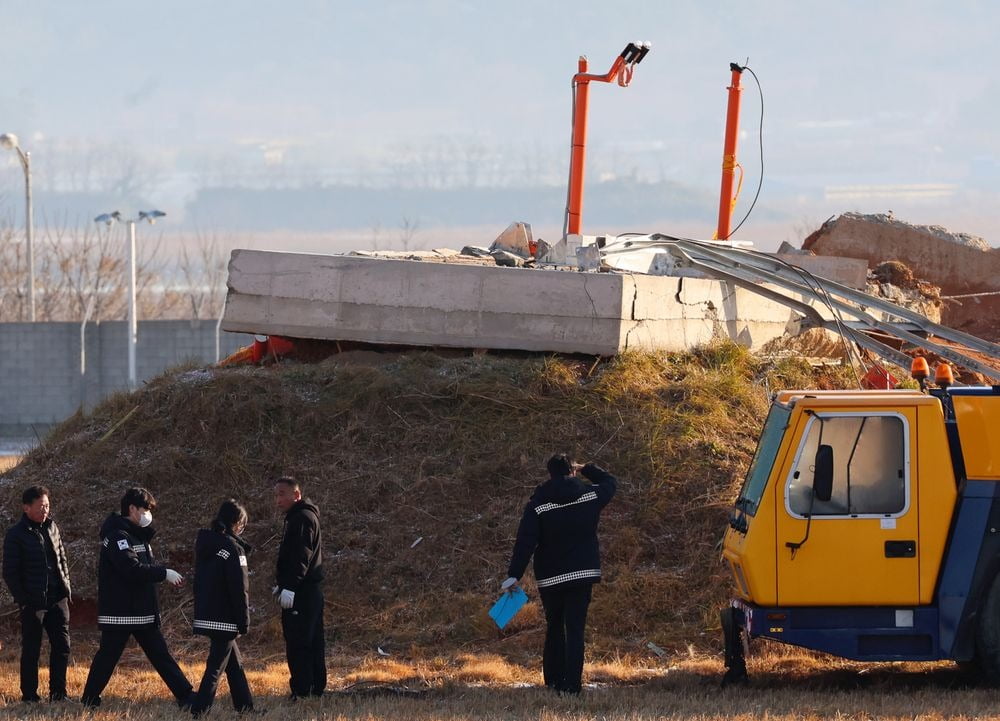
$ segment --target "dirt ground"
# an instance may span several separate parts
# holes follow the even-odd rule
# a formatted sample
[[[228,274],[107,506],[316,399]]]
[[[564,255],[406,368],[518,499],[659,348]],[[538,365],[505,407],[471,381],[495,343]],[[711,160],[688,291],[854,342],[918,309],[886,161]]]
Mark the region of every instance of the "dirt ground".
[[[349,719],[353,720],[408,719],[459,721],[463,719],[541,719],[552,721],[587,719],[668,719],[710,721],[725,719],[951,719],[996,718],[1000,705],[996,691],[971,684],[952,664],[859,664],[778,650],[750,660],[751,683],[720,690],[721,661],[712,656],[657,657],[595,660],[585,668],[586,688],[580,698],[557,696],[541,687],[536,658],[518,664],[487,654],[458,655],[413,661],[372,657],[333,661],[328,693],[321,699],[293,704],[286,700],[286,673],[281,658],[258,659],[250,664],[250,677],[261,719]],[[18,701],[17,663],[7,649],[0,664],[0,718],[37,719],[134,719],[138,721],[183,718],[161,683],[138,653],[130,650],[106,692],[102,708],[91,713],[75,703],[25,705]],[[88,658],[78,653],[69,675],[71,694],[78,695],[86,676]],[[206,718],[235,718],[224,683],[215,706]],[[181,663],[190,679],[197,678],[201,666],[195,657]]]

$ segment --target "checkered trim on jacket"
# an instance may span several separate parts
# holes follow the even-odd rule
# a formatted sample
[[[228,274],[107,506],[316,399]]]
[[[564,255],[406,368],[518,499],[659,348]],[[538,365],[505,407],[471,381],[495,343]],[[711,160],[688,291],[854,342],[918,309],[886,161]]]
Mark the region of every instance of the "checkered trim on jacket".
[[[236,633],[239,633],[239,630],[235,623],[220,622],[197,619],[195,619],[192,624],[193,628],[198,629]]]
[[[582,503],[594,501],[598,499],[596,492],[591,491],[583,494],[577,499],[568,503],[563,504],[549,503],[544,503],[534,508],[536,514],[540,515],[548,511],[560,509]]]
[[[107,616],[99,615],[97,619],[98,624],[117,625],[124,625],[133,626],[154,624],[156,621],[156,615],[140,616]]]
[[[601,569],[589,569],[566,573],[543,579],[537,579],[536,583],[539,588],[548,587],[568,582],[589,578],[601,578]]]

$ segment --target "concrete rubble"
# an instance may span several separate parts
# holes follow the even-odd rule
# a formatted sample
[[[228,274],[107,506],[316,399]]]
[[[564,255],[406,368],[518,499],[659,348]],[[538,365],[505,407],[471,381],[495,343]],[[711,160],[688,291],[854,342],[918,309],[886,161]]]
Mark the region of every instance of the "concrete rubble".
[[[846,213],[830,220],[803,241],[803,248],[819,256],[862,259],[872,269],[887,261],[895,261],[908,269],[916,279],[916,287],[908,290],[921,292],[921,281],[926,295],[934,295],[932,288],[939,289],[939,311],[942,324],[991,340],[1000,340],[1000,249],[993,248],[981,238],[964,233],[952,233],[942,227],[914,225],[900,221],[887,214],[866,215],[855,213]]]
[[[304,339],[402,346],[501,349],[611,355],[627,349],[681,350],[724,337],[756,350],[802,333],[801,316],[785,305],[680,264],[655,238],[632,250],[607,256],[604,251],[622,238],[570,236],[550,245],[532,237],[530,224],[517,222],[507,227],[488,248],[470,245],[459,251],[442,248],[426,251],[358,251],[344,256],[235,250],[230,261],[229,290],[222,326],[223,330]],[[798,249],[785,244],[772,256],[799,269],[917,311],[931,321],[955,326],[955,311],[968,307],[942,296],[942,287],[964,290],[1000,285],[1000,274],[991,271],[1000,256],[980,239],[902,223],[885,216],[848,214],[827,222]],[[844,342],[831,331],[813,330],[800,340],[817,352],[808,355],[840,354]],[[831,317],[823,301],[800,297],[826,319]],[[1000,299],[975,297],[974,304],[987,305]],[[967,264],[957,265],[956,254]]]

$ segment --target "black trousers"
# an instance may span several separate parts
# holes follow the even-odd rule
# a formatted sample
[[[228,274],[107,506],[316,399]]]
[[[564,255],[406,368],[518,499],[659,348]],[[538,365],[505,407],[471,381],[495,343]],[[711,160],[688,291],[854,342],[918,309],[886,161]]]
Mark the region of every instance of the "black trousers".
[[[293,608],[282,611],[282,628],[286,646],[286,654],[290,677],[290,689],[293,696],[321,696],[326,686],[325,644],[323,616],[324,602],[322,587],[316,583],[300,587],[295,596]]]
[[[100,644],[91,665],[82,696],[82,703],[91,706],[100,706],[101,695],[110,679],[130,638],[133,636],[153,666],[175,697],[180,706],[190,702],[193,688],[171,655],[159,627],[154,625],[144,626],[124,626],[120,628],[102,628]]]
[[[203,712],[212,706],[221,678],[224,672],[227,678],[233,705],[236,711],[247,711],[253,709],[253,697],[243,667],[241,654],[236,642],[236,635],[228,634],[210,637],[210,647],[205,669],[198,691],[192,704],[191,711],[196,714]]]
[[[567,587],[557,586],[539,589],[546,619],[546,633],[543,657],[543,675],[546,686],[562,691],[573,693],[580,693],[584,658],[584,633],[587,613],[592,593],[592,584],[586,584]]]
[[[49,675],[49,697],[58,700],[66,697],[66,674],[70,654],[69,615],[68,599],[64,598],[45,609],[43,620],[39,620],[36,614],[37,610],[26,607],[21,609],[21,617],[22,643],[20,661],[20,683],[23,701],[38,701],[38,671],[41,649],[43,628],[48,636],[50,645]]]

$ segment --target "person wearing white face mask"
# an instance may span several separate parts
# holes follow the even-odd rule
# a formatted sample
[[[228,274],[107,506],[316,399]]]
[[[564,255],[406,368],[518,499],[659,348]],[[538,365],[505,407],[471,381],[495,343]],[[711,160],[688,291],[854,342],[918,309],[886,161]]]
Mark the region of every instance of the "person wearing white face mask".
[[[100,530],[101,548],[98,569],[98,624],[101,630],[100,645],[91,665],[81,700],[85,706],[96,707],[101,704],[101,695],[110,679],[130,637],[134,638],[175,697],[180,708],[189,708],[193,699],[193,688],[169,652],[161,631],[156,584],[165,580],[175,586],[184,585],[183,576],[172,569],[155,562],[150,542],[155,533],[152,523],[156,503],[151,493],[143,488],[129,488],[121,499],[121,513],[111,513]]]

